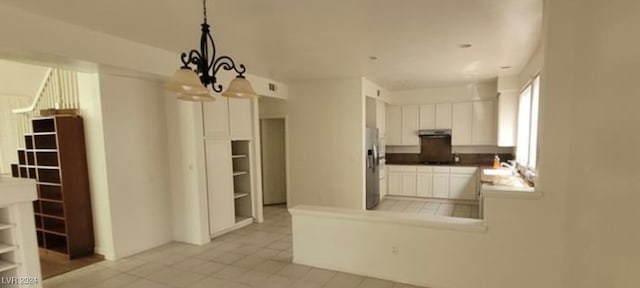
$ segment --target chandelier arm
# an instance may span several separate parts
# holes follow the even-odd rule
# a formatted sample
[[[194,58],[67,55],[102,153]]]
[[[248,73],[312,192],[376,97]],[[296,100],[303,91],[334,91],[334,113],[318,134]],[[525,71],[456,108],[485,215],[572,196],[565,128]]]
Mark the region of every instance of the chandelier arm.
[[[226,56],[221,56],[214,61],[213,66],[214,74],[216,74],[220,69],[221,68],[225,70],[229,71],[233,69],[238,75],[239,76],[243,76],[246,70],[246,67],[242,64],[236,66],[235,62],[230,57]]]
[[[182,68],[183,67],[189,67],[190,69],[190,64],[192,64],[198,66],[199,63],[202,58],[202,56],[199,51],[195,50],[191,50],[188,54],[184,51],[181,55],[181,60],[183,64]]]

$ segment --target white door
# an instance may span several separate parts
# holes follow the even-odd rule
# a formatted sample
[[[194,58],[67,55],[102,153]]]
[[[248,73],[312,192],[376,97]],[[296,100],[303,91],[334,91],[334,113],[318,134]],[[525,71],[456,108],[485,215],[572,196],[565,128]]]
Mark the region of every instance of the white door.
[[[234,197],[231,151],[231,143],[227,140],[206,140],[205,143],[207,183],[210,234],[213,234],[222,230],[230,227],[235,224]]]
[[[229,119],[230,135],[232,140],[248,140],[252,139],[252,118],[251,99],[243,99],[229,98]]]
[[[420,144],[419,142],[420,140],[417,131],[419,128],[419,106],[415,105],[408,105],[406,106],[402,106],[402,112],[401,110],[402,118],[402,133],[401,138],[402,145],[409,145],[416,146]]]
[[[434,173],[433,176],[433,197],[440,198],[449,198],[450,179],[450,175],[442,173],[442,174],[438,173]]]
[[[473,140],[472,138],[473,145],[495,145],[497,140],[495,134],[495,101],[479,101],[473,103]]]
[[[287,203],[286,188],[286,166],[285,121],[282,119],[264,119],[260,121],[261,135],[262,175],[263,195],[263,205]]]
[[[472,145],[473,111],[473,106],[472,102],[467,102],[463,103],[457,103],[453,104],[453,111],[452,134],[452,145]]]
[[[386,133],[386,145],[402,145],[401,141],[402,119],[402,114],[400,106],[386,106],[386,123],[385,127]]]
[[[435,107],[435,129],[452,129],[452,104],[436,104]]]
[[[417,196],[424,197],[433,197],[433,174],[431,173],[418,173],[417,176]]]
[[[396,172],[389,172],[388,175],[388,188],[387,193],[390,195],[402,195],[402,173]]]
[[[420,105],[419,116],[420,119],[419,124],[419,129],[435,129],[435,123],[436,119],[435,112],[435,105],[433,104],[429,104],[425,105]]]
[[[450,198],[457,199],[461,199],[472,200],[476,199],[476,175],[475,173],[471,175],[465,174],[450,174]]]
[[[204,127],[204,135],[207,137],[229,137],[229,115],[228,98],[219,96],[217,96],[215,101],[202,102],[202,108]]]
[[[415,196],[417,195],[416,190],[416,173],[402,173],[402,193],[400,193],[404,196]]]

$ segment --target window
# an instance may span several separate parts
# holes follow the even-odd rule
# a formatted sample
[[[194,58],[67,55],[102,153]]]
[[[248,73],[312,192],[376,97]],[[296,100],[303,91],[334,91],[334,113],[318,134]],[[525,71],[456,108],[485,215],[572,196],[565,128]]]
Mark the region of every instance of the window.
[[[540,80],[540,76],[538,76],[521,93],[519,101],[518,120],[517,141],[516,160],[521,167],[525,167],[530,171],[535,171],[537,163],[537,151],[539,104]]]

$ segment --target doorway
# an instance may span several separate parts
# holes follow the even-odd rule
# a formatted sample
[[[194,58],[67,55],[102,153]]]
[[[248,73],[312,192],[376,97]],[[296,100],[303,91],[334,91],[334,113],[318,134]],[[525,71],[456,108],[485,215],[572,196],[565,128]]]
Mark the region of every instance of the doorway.
[[[287,203],[286,154],[286,122],[284,117],[280,118],[275,118],[261,119],[260,124],[262,167],[262,175],[263,205],[279,205]]]

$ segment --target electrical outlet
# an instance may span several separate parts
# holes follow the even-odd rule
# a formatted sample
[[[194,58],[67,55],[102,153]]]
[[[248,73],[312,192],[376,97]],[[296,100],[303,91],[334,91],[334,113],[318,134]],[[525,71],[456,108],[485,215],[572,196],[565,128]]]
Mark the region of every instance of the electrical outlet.
[[[392,248],[392,255],[397,256],[399,255],[399,246],[397,245],[393,245]]]

